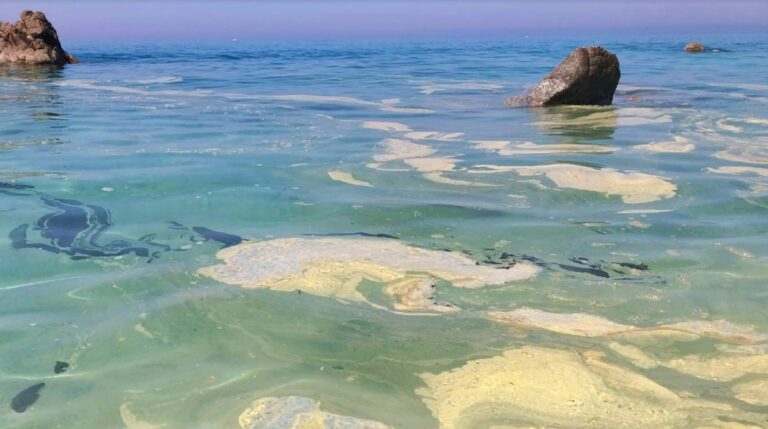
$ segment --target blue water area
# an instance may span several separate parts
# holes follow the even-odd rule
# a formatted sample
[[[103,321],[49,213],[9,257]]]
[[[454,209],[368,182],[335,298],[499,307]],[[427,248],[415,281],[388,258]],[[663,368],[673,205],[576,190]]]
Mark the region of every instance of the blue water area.
[[[443,394],[423,374],[460,374],[460,368],[527,347],[539,352],[602,353],[602,365],[577,369],[606,379],[606,403],[655,404],[669,420],[636,420],[639,426],[684,427],[691,422],[741,422],[768,427],[768,392],[763,390],[768,368],[768,186],[768,36],[720,35],[707,40],[708,52],[690,55],[681,49],[689,40],[673,37],[518,38],[502,41],[263,44],[228,43],[66,46],[82,63],[60,69],[1,67],[0,80],[0,428],[259,427],[241,415],[255,400],[296,395],[318,401],[322,411],[351,419],[350,427],[366,427],[359,418],[398,428],[563,426],[559,409],[519,399],[540,396],[534,392],[510,393],[490,387],[455,396]],[[285,239],[389,243],[463,257],[483,267],[510,270],[523,263],[539,268],[537,276],[485,287],[460,287],[460,280],[429,268],[438,300],[462,311],[411,311],[387,286],[399,275],[417,278],[425,274],[336,265],[329,278],[308,270],[304,282],[276,275],[274,283],[223,281],[202,271],[240,248]],[[620,56],[622,76],[612,107],[506,108],[505,99],[534,85],[575,47],[600,44]],[[301,256],[281,254],[278,246],[242,269],[268,273]],[[609,428],[611,410],[588,402],[573,413]],[[603,322],[652,333],[641,340],[598,329]],[[357,293],[340,297],[321,287],[355,278]],[[506,323],[488,315],[522,309],[539,315]],[[313,256],[327,268],[341,256],[321,251]],[[677,336],[654,335],[658,327],[681,323]],[[688,424],[673,419],[692,400]],[[617,371],[625,371],[626,386],[610,384]],[[557,381],[541,379],[543,391],[558,391]],[[653,396],[662,388],[679,398],[677,402]]]

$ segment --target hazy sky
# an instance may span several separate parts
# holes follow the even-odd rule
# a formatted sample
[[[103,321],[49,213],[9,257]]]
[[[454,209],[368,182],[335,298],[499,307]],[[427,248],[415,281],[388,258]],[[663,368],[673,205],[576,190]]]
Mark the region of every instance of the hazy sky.
[[[20,11],[28,8],[45,11],[65,41],[226,40],[237,37],[243,41],[254,40],[421,38],[442,38],[454,36],[496,37],[505,35],[610,32],[708,33],[725,30],[768,32],[768,0],[527,0],[519,1],[361,0],[286,0],[280,1],[182,0],[0,0],[0,19],[15,21]]]

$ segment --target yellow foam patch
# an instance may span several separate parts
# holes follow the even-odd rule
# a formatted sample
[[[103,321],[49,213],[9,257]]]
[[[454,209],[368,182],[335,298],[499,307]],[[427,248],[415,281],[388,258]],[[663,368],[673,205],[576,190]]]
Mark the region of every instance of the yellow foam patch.
[[[754,327],[736,324],[725,320],[703,321],[688,321],[643,328],[614,322],[602,317],[583,313],[555,313],[529,308],[520,308],[512,311],[490,312],[486,315],[493,320],[523,328],[533,328],[546,330],[562,334],[585,337],[620,336],[631,338],[648,336],[655,337],[675,337],[682,340],[689,339],[693,340],[703,336],[729,342],[747,344],[768,341],[768,335],[757,331]]]
[[[354,178],[350,172],[335,170],[328,172],[328,176],[333,180],[356,186],[369,187],[373,186],[371,183]]]
[[[442,429],[489,427],[521,428],[526,427],[560,427],[645,428],[653,426],[668,428],[682,428],[720,425],[719,416],[757,421],[761,417],[745,412],[735,411],[729,405],[682,397],[647,377],[605,362],[601,353],[592,351],[582,353],[541,347],[528,346],[506,351],[500,356],[467,362],[464,366],[438,374],[420,374],[426,386],[416,391],[438,420]]]
[[[768,380],[764,379],[751,382],[740,384],[736,386],[732,389],[737,399],[753,405],[768,406]]]
[[[393,298],[393,305],[396,310],[409,312],[420,311],[429,312],[448,313],[460,311],[458,307],[448,304],[437,302],[434,296],[436,286],[434,279],[428,278],[416,278],[409,278],[390,284],[385,288],[385,292]]]
[[[451,282],[455,287],[474,288],[501,284],[533,277],[540,271],[534,264],[520,263],[506,269],[477,265],[475,261],[459,253],[429,250],[406,245],[397,240],[365,238],[288,238],[245,243],[222,250],[216,255],[225,263],[199,269],[201,274],[225,283],[250,288],[258,288],[290,292],[298,291],[347,301],[366,302],[365,297],[356,289],[363,279],[386,283],[417,277],[423,279],[424,274]]]
[[[511,172],[523,177],[544,176],[560,188],[581,190],[602,193],[609,196],[620,196],[625,204],[637,204],[655,201],[666,198],[673,198],[676,194],[677,186],[661,177],[639,172],[624,172],[608,168],[593,168],[571,164],[550,164],[537,166],[496,166],[490,165],[478,166],[468,172],[473,173],[488,173]]]

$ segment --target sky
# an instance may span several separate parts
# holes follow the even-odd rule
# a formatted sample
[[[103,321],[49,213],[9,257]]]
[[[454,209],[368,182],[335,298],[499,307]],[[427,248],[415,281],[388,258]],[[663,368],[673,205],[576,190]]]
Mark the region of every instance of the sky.
[[[0,0],[0,20],[15,21],[23,8],[45,11],[63,40],[75,42],[162,41],[213,41],[237,38],[243,41],[397,39],[467,37],[498,37],[524,35],[549,35],[624,32],[630,33],[697,34],[724,31],[760,32],[768,34],[768,0],[463,0],[284,0],[280,1],[246,0]]]

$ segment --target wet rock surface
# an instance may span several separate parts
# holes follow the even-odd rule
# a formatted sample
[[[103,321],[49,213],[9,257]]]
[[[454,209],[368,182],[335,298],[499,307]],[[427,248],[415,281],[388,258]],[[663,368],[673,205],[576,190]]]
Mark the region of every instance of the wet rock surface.
[[[0,22],[0,64],[54,65],[62,65],[78,62],[76,58],[65,51],[62,47],[55,29],[42,12],[35,12],[26,10],[21,13],[20,19],[16,23]]]
[[[507,105],[512,107],[521,106],[538,107],[562,105],[611,105],[615,91],[621,76],[619,62],[616,55],[599,46],[594,46],[589,48],[581,47],[576,49],[564,60],[553,69],[540,83],[527,93],[508,99]]]

